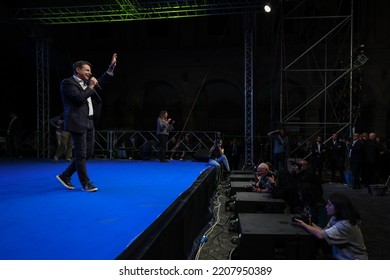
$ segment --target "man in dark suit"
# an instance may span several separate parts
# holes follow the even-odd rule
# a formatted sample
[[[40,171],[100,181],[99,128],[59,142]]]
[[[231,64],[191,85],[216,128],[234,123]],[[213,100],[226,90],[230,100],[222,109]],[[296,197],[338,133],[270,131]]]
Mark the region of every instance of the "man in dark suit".
[[[107,71],[98,79],[92,76],[91,65],[88,61],[78,61],[73,64],[73,76],[69,78],[64,79],[61,84],[61,92],[64,109],[64,129],[70,132],[73,141],[74,149],[74,158],[65,171],[55,177],[61,182],[61,184],[71,190],[76,189],[71,183],[71,177],[76,171],[83,191],[94,192],[98,190],[91,182],[88,175],[86,167],[86,160],[93,155],[95,131],[94,121],[96,122],[100,114],[102,101],[96,90],[101,90],[100,84],[104,84],[110,80],[114,74],[114,70],[117,62],[117,54],[113,53],[111,62]]]
[[[362,141],[359,133],[354,133],[352,137],[352,143],[350,144],[349,157],[350,166],[352,174],[352,187],[355,189],[359,189],[361,188],[360,181],[363,162],[363,141]]]
[[[326,146],[324,145],[322,141],[322,137],[318,135],[312,145],[311,165],[314,171],[314,173],[317,173],[320,179],[321,181],[322,179],[322,175],[325,159]]]
[[[342,183],[345,183],[344,173],[345,169],[344,167],[345,163],[345,158],[346,146],[344,141],[339,141],[337,133],[333,133],[330,140],[328,141],[326,145],[327,153],[327,165],[331,172],[331,178],[332,182],[336,182],[338,181]],[[339,176],[339,180],[337,179],[336,179],[336,172],[338,172],[340,177]]]
[[[363,177],[363,181],[364,185],[368,188],[370,184],[374,184],[378,183],[378,165],[380,161],[380,157],[384,152],[383,148],[376,140],[376,133],[372,131],[369,135],[368,140],[364,142],[363,147],[363,160],[364,164]],[[370,192],[370,187],[369,190]]]

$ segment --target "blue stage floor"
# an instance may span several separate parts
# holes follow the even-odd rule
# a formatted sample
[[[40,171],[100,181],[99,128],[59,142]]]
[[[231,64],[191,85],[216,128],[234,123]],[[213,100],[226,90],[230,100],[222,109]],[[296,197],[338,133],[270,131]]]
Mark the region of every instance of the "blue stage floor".
[[[109,260],[114,259],[120,254],[172,204],[180,194],[186,191],[209,165],[203,162],[181,161],[171,161],[167,163],[152,161],[90,160],[87,165],[90,178],[99,189],[96,193],[82,192],[76,173],[71,182],[76,186],[76,190],[65,189],[54,177],[68,166],[65,162],[55,164],[47,160],[22,160],[11,161],[0,160],[0,259],[5,260]]]

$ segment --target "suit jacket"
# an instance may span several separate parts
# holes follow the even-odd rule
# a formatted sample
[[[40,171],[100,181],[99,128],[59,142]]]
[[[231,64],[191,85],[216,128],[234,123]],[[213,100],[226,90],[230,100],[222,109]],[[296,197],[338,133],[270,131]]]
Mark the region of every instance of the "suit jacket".
[[[379,162],[380,154],[383,150],[380,144],[373,140],[368,140],[364,142],[363,147],[363,159],[365,163],[370,164],[378,164]]]
[[[66,131],[77,132],[79,133],[90,129],[89,124],[89,108],[87,99],[91,97],[94,112],[93,117],[95,125],[100,116],[102,105],[102,101],[96,90],[92,90],[88,87],[84,90],[77,80],[73,76],[65,79],[61,82],[61,94],[64,107],[64,128]],[[103,84],[111,78],[110,74],[104,73],[102,77],[98,79],[99,84]]]
[[[325,157],[326,145],[322,143],[320,143],[320,150],[318,150],[318,143],[316,142],[315,141],[312,145],[312,156],[317,158],[319,160],[324,160]]]
[[[350,156],[349,156],[351,164],[352,163],[362,163],[363,161],[363,141],[361,140],[357,140],[354,144],[352,141],[350,149]]]
[[[328,154],[329,158],[332,159],[342,159],[344,158],[345,150],[345,142],[344,142],[337,140],[334,143],[332,139],[331,140],[327,142],[326,147]]]

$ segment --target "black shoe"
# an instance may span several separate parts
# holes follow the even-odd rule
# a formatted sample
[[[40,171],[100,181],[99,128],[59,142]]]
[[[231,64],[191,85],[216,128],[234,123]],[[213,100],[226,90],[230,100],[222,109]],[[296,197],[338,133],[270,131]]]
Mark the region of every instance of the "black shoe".
[[[89,182],[90,183],[88,183],[84,186],[82,188],[83,191],[90,192],[95,192],[99,189],[93,185],[93,184]]]
[[[167,160],[160,160],[160,162],[164,162],[165,163],[170,162]]]
[[[71,179],[70,177],[66,177],[61,174],[56,176],[57,180],[65,187],[68,189],[73,190],[76,188],[71,184],[70,179]]]

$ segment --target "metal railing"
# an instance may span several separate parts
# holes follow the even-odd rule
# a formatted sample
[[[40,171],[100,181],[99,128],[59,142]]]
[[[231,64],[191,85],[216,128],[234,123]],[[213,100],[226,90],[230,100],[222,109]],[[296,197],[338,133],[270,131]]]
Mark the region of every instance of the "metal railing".
[[[158,139],[155,131],[119,130],[96,130],[95,138],[94,157],[112,159],[118,158],[118,150],[123,149],[130,153],[132,158],[147,156],[153,157],[160,149]],[[201,149],[210,149],[217,137],[220,137],[221,133],[216,131],[171,131],[167,145],[167,152],[179,151],[183,151],[188,154],[192,154]],[[21,139],[21,149],[26,156],[36,156],[37,147],[38,132],[34,130],[24,130]],[[6,154],[6,131],[0,131],[0,154]],[[55,139],[53,136],[51,142],[47,148],[51,154],[55,152],[56,146]],[[183,140],[186,135],[190,138],[189,144]],[[174,145],[174,137],[177,141]],[[50,157],[54,155],[46,155]]]
[[[95,156],[98,157],[113,159],[118,156],[118,151],[121,149],[131,153],[132,157],[137,155],[141,157],[153,157],[160,150],[158,138],[155,131],[118,130],[97,130],[95,137]],[[167,145],[167,152],[175,151],[178,147],[188,153],[192,154],[201,149],[210,149],[216,138],[222,134],[216,131],[174,131],[170,133]],[[184,141],[186,135],[191,141],[188,143]],[[175,144],[173,139],[178,140]]]

